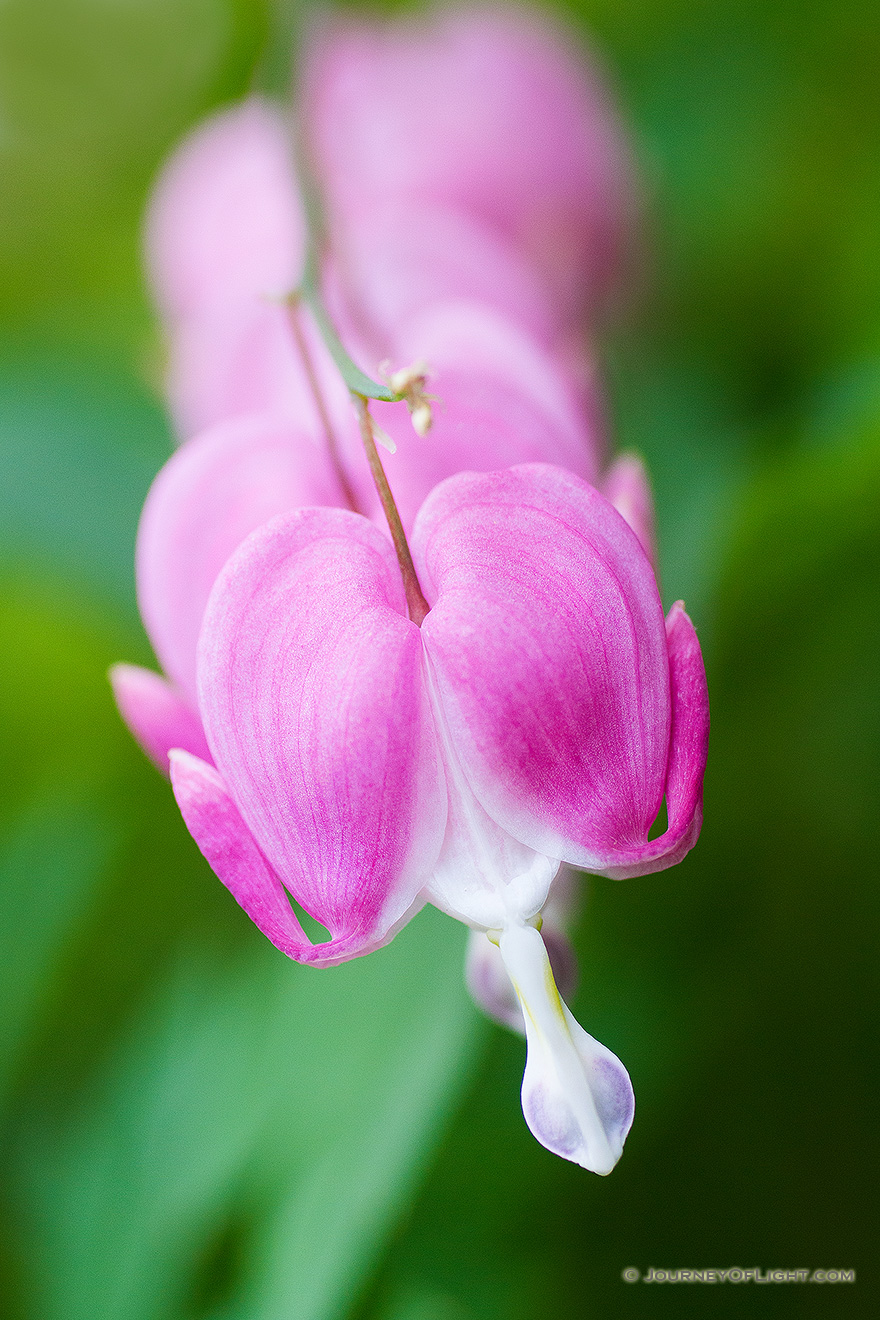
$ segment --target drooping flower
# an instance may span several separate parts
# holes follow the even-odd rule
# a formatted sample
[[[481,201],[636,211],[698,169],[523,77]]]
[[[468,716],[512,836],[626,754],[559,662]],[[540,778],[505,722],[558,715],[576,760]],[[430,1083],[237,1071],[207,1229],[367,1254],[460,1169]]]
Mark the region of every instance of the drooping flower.
[[[621,458],[603,476],[603,427],[594,372],[578,330],[618,280],[632,215],[627,154],[599,81],[588,79],[547,25],[508,9],[454,10],[426,26],[328,27],[312,55],[304,100],[305,132],[325,195],[328,246],[319,252],[324,299],[347,347],[367,370],[407,386],[407,405],[358,402],[363,426],[398,446],[387,467],[402,522],[389,492],[378,495],[349,394],[299,290],[308,237],[283,114],[257,98],[212,119],[185,142],[162,175],[147,224],[151,275],[170,341],[169,393],[184,444],[159,475],[146,504],[137,546],[140,610],[166,676],[118,665],[113,677],[119,707],[145,749],[170,775],[187,824],[212,867],[262,931],[291,958],[325,967],[380,947],[428,900],[472,927],[471,984],[490,1012],[528,1035],[522,1106],[531,1129],[549,1149],[605,1174],[617,1160],[632,1117],[632,1087],[620,1061],[579,1027],[560,998],[552,971],[568,994],[574,962],[560,917],[561,865],[622,877],[674,865],[697,839],[708,715],[699,644],[680,605],[664,621],[651,567],[653,527],[648,479],[637,459]],[[328,929],[329,940],[315,945],[304,936],[288,894]],[[669,826],[658,840],[648,836],[665,796]],[[417,567],[405,567],[410,532]]]
[[[187,825],[213,868],[256,923],[289,957],[327,966],[382,946],[426,900],[496,940],[525,1012],[529,1051],[522,1103],[530,1126],[547,1148],[603,1173],[614,1165],[631,1119],[631,1090],[622,1064],[579,1029],[559,1000],[536,926],[560,861],[613,876],[643,874],[678,862],[698,835],[707,725],[705,683],[696,635],[680,606],[664,621],[651,569],[632,530],[592,487],[559,469],[530,464],[512,471],[454,476],[434,491],[416,521],[412,547],[431,609],[419,628],[408,618],[399,571],[388,541],[370,522],[345,510],[304,509],[259,527],[229,560],[211,593],[200,640],[199,702],[214,766],[186,753],[172,753],[172,781]],[[304,935],[284,890],[329,930],[329,941],[313,945]],[[670,825],[659,839],[647,837],[665,794]]]
[[[549,17],[513,5],[449,5],[385,25],[337,17],[319,32],[307,63],[303,109],[314,160],[337,232],[335,243],[345,247],[345,229],[358,230],[363,212],[376,208],[400,214],[430,206],[471,217],[520,252],[550,292],[557,325],[591,319],[619,282],[632,239],[636,191],[630,153],[607,82],[570,33],[555,28]]]

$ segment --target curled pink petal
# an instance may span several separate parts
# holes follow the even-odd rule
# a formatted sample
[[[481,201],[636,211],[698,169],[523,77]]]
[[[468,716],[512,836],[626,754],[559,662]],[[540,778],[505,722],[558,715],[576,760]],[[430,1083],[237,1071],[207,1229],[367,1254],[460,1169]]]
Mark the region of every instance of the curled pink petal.
[[[200,641],[199,700],[212,752],[235,804],[275,873],[306,909],[338,939],[380,943],[414,904],[439,854],[446,818],[446,794],[427,698],[423,688],[419,629],[407,619],[399,570],[387,538],[363,518],[343,510],[304,509],[260,527],[228,562],[211,595]]]
[[[308,504],[340,504],[345,501],[324,445],[284,419],[260,414],[223,424],[193,439],[176,452],[157,476],[144,506],[137,543],[137,571],[140,611],[162,666],[195,708],[196,704],[196,645],[209,593],[224,562],[251,531],[282,511]]]
[[[493,820],[536,852],[596,871],[645,843],[666,789],[671,718],[669,663],[663,613],[651,568],[632,530],[594,489],[568,472],[542,465],[527,465],[510,471],[453,477],[433,492],[418,516],[413,541],[422,583],[432,607],[421,630],[434,666],[446,717],[473,794]]]
[[[281,112],[255,96],[239,105],[216,114],[194,130],[169,158],[157,183],[148,214],[146,235],[147,259],[154,294],[165,315],[172,320],[246,296],[279,296],[287,293],[299,283],[304,250],[304,219],[293,172],[289,134]]]
[[[454,6],[382,26],[339,20],[327,26],[307,69],[305,107],[314,157],[332,203],[341,215],[354,217],[373,200],[403,204],[414,199],[457,208],[482,219],[515,239],[551,286],[558,305],[574,318],[585,300],[591,308],[616,280],[634,222],[631,160],[609,94],[596,67],[573,54],[578,43],[547,20],[513,6]]]
[[[210,754],[199,716],[170,683],[159,674],[138,666],[118,664],[110,669],[110,678],[118,708],[135,739],[163,774],[168,774],[168,754],[172,748],[180,748],[210,762]]]
[[[331,966],[355,956],[372,951],[377,945],[357,937],[312,944],[303,931],[283,887],[244,823],[219,774],[214,767],[183,751],[176,750],[171,753],[171,777],[175,796],[189,830],[212,869],[258,928],[277,948],[295,960],[318,966]]]
[[[625,519],[635,532],[656,572],[657,556],[654,504],[648,473],[642,460],[636,454],[626,453],[616,459],[604,476],[601,486],[603,495]]]
[[[680,601],[671,608],[666,622],[672,699],[672,723],[666,791],[668,827],[662,836],[635,849],[624,850],[604,868],[604,873],[618,879],[660,871],[678,863],[696,843],[702,823],[702,786],[708,748],[709,720],[708,692],[701,651],[695,630]]]

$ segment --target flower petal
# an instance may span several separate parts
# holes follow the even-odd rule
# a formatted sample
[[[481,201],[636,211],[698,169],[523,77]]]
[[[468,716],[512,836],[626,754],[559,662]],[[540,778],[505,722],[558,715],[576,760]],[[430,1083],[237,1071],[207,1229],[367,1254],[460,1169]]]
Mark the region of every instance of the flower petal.
[[[425,438],[414,435],[406,410],[398,404],[378,404],[372,409],[377,422],[394,440],[398,451],[384,464],[405,526],[411,526],[424,499],[439,482],[463,470],[489,471],[527,461],[553,462],[590,480],[596,473],[602,446],[596,398],[581,399],[572,381],[546,348],[488,306],[461,301],[438,304],[399,329],[395,342],[395,365],[424,359],[432,369],[427,390],[439,400],[433,407],[434,424]],[[358,492],[365,508],[374,508],[375,500],[361,477]]]
[[[598,492],[568,472],[542,465],[527,465],[510,471],[453,477],[432,493],[418,517],[413,539],[416,562],[431,609],[421,628],[426,648],[434,664],[445,715],[465,774],[478,801],[493,820],[534,851],[592,870],[602,870],[622,853],[645,844],[665,790],[670,727],[669,664],[663,615],[653,573],[634,533]]]
[[[521,1035],[525,1035],[525,1024],[522,1007],[506,970],[499,947],[481,931],[472,930],[469,935],[465,966],[465,979],[468,990],[478,1007],[493,1020]],[[577,957],[569,939],[560,928],[552,926],[545,917],[541,926],[540,934],[548,956],[552,973],[560,994],[564,1000],[570,998],[577,988],[578,972]]]
[[[167,387],[178,433],[188,438],[215,424],[247,413],[268,412],[285,416],[311,434],[322,433],[322,420],[291,324],[292,310],[286,303],[252,296],[227,299],[218,304],[204,307],[182,320],[171,334]],[[297,311],[328,414],[334,427],[351,426],[353,413],[348,392],[307,312]]]
[[[634,1115],[634,1098],[628,1073],[614,1054],[584,1031],[561,1000],[540,934],[531,926],[511,926],[500,933],[499,950],[524,1012],[528,1054],[522,1089],[523,1112],[531,1132],[550,1151],[601,1175],[610,1173],[619,1158]]]
[[[155,650],[166,672],[196,707],[196,647],[205,606],[213,584],[227,558],[253,529],[277,514],[305,504],[343,504],[343,496],[325,450],[306,433],[281,418],[261,415],[223,424],[193,439],[175,453],[156,478],[146,501],[138,534],[137,569],[140,610]]]
[[[560,332],[559,317],[538,275],[508,239],[477,218],[457,209],[413,200],[402,206],[380,205],[361,209],[348,225],[339,225],[334,248],[334,277],[349,313],[378,360],[389,357],[398,328],[433,304],[458,299],[485,304],[524,329],[543,344],[553,344]]]
[[[200,646],[199,698],[210,746],[230,794],[271,867],[299,902],[337,938],[380,942],[415,902],[439,855],[446,818],[445,787],[422,674],[419,628],[408,620],[398,566],[387,538],[363,518],[343,510],[307,509],[282,517],[258,529],[231,559],[215,585],[206,613]]]
[[[607,90],[597,67],[572,55],[578,46],[568,33],[516,6],[457,5],[383,26],[339,19],[326,26],[306,70],[304,111],[325,191],[338,212],[354,218],[372,198],[403,205],[413,198],[454,207],[482,219],[514,238],[552,286],[556,302],[575,320],[585,297],[590,308],[618,275],[622,250],[630,237],[634,210],[631,160]]]
[[[118,664],[110,668],[110,678],[118,708],[135,739],[163,773],[168,774],[168,753],[173,748],[182,748],[210,762],[210,755],[201,722],[197,714],[168,681],[155,672],[134,665]]]
[[[605,474],[601,484],[602,494],[625,519],[635,532],[656,573],[657,567],[657,554],[653,497],[647,471],[643,462],[636,454],[628,453],[617,458]]]
[[[672,725],[666,790],[668,827],[662,836],[635,849],[622,850],[604,870],[605,874],[617,879],[652,873],[677,864],[697,842],[702,822],[702,787],[708,747],[709,723],[708,691],[701,651],[694,627],[679,601],[670,610],[666,623],[672,699]]]
[[[330,966],[359,954],[372,951],[378,945],[349,938],[312,945],[306,936],[291,906],[283,887],[248,830],[216,769],[186,752],[176,750],[171,753],[171,776],[174,793],[188,829],[214,871],[258,928],[286,955],[298,961],[320,966]]]
[[[528,848],[493,821],[476,799],[463,772],[443,705],[430,656],[425,657],[424,674],[445,772],[448,808],[442,850],[424,892],[433,904],[457,919],[482,930],[499,929],[513,919],[520,921],[534,917],[543,908],[559,863]]]
[[[211,117],[187,136],[165,165],[153,195],[147,221],[147,257],[154,294],[165,315],[172,320],[237,296],[284,295],[298,284],[304,251],[304,218],[293,173],[289,135],[282,114],[260,98],[255,97]]]

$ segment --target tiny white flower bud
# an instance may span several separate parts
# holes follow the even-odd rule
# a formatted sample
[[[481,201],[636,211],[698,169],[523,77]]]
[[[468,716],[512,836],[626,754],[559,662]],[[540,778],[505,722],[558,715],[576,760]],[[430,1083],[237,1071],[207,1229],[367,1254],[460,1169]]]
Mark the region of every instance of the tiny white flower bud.
[[[428,365],[424,360],[417,360],[416,362],[393,373],[388,379],[388,383],[396,393],[405,397],[416,387],[421,391],[425,384],[430,373]]]
[[[433,417],[431,409],[426,397],[422,396],[421,401],[411,410],[411,421],[416,434],[422,438],[426,436],[433,423]]]

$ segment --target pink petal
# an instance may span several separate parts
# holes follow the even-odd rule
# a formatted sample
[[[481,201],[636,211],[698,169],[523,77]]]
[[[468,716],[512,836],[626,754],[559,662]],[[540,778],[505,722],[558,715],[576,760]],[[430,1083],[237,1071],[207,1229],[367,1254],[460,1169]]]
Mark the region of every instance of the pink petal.
[[[386,938],[416,900],[440,852],[446,813],[445,786],[422,677],[420,630],[407,619],[400,575],[388,539],[367,521],[344,510],[305,509],[259,528],[225,566],[208,604],[200,645],[199,690],[209,743],[235,804],[275,873],[302,904],[335,938],[374,943]]]
[[[161,665],[195,708],[196,704],[196,645],[208,596],[223,563],[251,531],[280,512],[308,504],[342,504],[343,496],[324,447],[298,427],[277,417],[263,415],[243,418],[219,426],[185,444],[158,474],[147,499],[140,524],[137,551],[138,596],[142,616]]]
[[[175,796],[187,826],[209,864],[246,913],[277,948],[295,960],[321,966],[330,966],[377,947],[349,938],[313,945],[305,935],[280,882],[249,832],[216,769],[184,751],[173,751],[171,757],[171,777]]]
[[[489,471],[527,461],[552,462],[588,478],[595,475],[602,446],[596,399],[581,401],[574,386],[550,353],[516,326],[485,305],[462,302],[448,302],[434,306],[399,330],[395,344],[394,367],[424,359],[432,369],[427,391],[437,397],[432,428],[426,437],[415,436],[406,409],[397,404],[376,404],[372,410],[375,420],[394,439],[398,450],[385,461],[386,471],[405,526],[411,526],[424,499],[439,482],[461,470]],[[357,489],[364,508],[375,509],[377,500],[362,476]],[[356,473],[353,456],[349,467]]]
[[[210,761],[210,755],[201,722],[197,714],[168,681],[154,672],[134,665],[118,664],[110,669],[110,678],[118,708],[133,735],[144,751],[164,774],[168,775],[168,753],[173,748],[179,748]]]
[[[625,519],[638,536],[644,550],[656,571],[657,565],[657,554],[653,498],[648,474],[644,464],[636,454],[622,454],[611,466],[603,478],[601,488],[603,495]]]
[[[445,714],[474,795],[492,819],[536,852],[597,871],[645,843],[666,788],[671,713],[666,635],[660,601],[650,566],[631,528],[592,487],[560,469],[531,464],[505,472],[453,477],[431,495],[418,518],[413,539],[416,561],[428,599],[435,602],[421,629],[426,648],[434,663]]]
[[[381,26],[341,20],[328,25],[307,69],[305,106],[315,159],[321,167],[324,185],[339,213],[355,218],[372,201],[403,205],[413,199],[454,207],[490,223],[500,232],[512,236],[552,286],[556,300],[572,318],[586,296],[592,306],[616,278],[634,221],[631,160],[607,88],[594,64],[571,54],[578,46],[572,35],[515,6],[459,6]]]
[[[693,626],[680,601],[671,608],[666,624],[672,699],[672,725],[666,790],[668,827],[662,836],[637,848],[621,852],[605,870],[605,874],[618,879],[660,871],[678,863],[696,843],[702,823],[702,786],[707,754],[709,729],[708,693],[700,646]]]
[[[181,320],[171,335],[167,387],[177,430],[185,438],[218,423],[250,412],[272,412],[282,414],[314,435],[320,433],[323,423],[292,327],[290,307],[278,301],[252,296],[228,299],[216,305],[207,306]],[[334,427],[340,430],[352,424],[352,411],[348,392],[308,314],[301,312],[303,329],[322,393]]]
[[[167,318],[175,319],[238,296],[280,295],[288,293],[299,282],[304,250],[304,220],[293,171],[289,134],[281,112],[255,96],[236,107],[222,111],[197,127],[181,144],[164,167],[153,194],[147,221],[147,257],[154,293]]]
[[[559,317],[547,291],[531,266],[507,238],[471,215],[444,207],[409,200],[405,206],[362,208],[352,222],[338,227],[334,249],[335,278],[344,292],[346,306],[378,361],[389,356],[398,327],[435,303],[458,299],[486,304],[534,336],[541,343],[552,344],[559,334]]]

